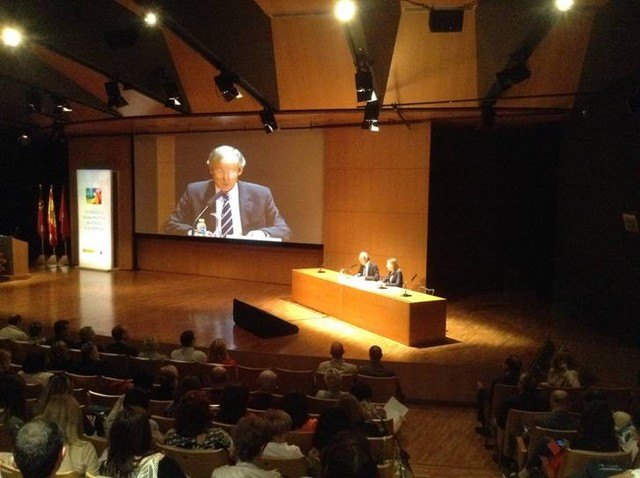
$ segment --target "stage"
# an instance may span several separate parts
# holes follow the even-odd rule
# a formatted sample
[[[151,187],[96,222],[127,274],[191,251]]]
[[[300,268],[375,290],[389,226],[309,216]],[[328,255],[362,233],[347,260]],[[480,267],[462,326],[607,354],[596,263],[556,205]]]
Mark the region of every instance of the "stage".
[[[20,313],[26,322],[40,320],[48,327],[59,318],[70,319],[74,331],[85,325],[92,325],[98,334],[108,336],[116,323],[125,324],[133,339],[140,340],[147,334],[155,334],[168,350],[179,342],[179,334],[185,329],[194,329],[198,347],[206,348],[215,337],[223,337],[240,363],[249,366],[276,366],[293,369],[315,368],[318,362],[325,359],[332,340],[344,342],[347,361],[361,362],[367,360],[369,346],[375,344],[383,348],[385,362],[397,372],[404,392],[409,400],[457,403],[470,403],[474,401],[476,381],[487,381],[499,372],[505,356],[512,353],[520,354],[527,364],[547,337],[570,348],[583,363],[589,362],[598,374],[609,378],[608,382],[629,386],[634,379],[640,353],[633,349],[621,347],[615,338],[593,337],[593,332],[574,324],[559,324],[546,307],[528,296],[499,294],[448,302],[446,343],[424,348],[409,347],[343,322],[292,302],[290,286],[179,274],[139,271],[99,272],[72,268],[65,271],[59,268],[34,272],[30,280],[0,283],[0,314],[4,322],[8,313]],[[261,339],[235,326],[231,314],[233,297],[247,302],[295,324],[301,329],[298,334],[279,338]],[[588,360],[594,354],[598,360]]]

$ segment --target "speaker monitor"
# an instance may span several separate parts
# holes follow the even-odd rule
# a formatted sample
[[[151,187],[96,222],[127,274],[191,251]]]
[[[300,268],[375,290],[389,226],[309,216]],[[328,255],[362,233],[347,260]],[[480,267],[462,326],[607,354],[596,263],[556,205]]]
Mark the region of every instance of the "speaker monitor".
[[[464,13],[463,9],[431,9],[429,15],[429,23],[430,31],[435,33],[454,32],[462,32]]]
[[[234,298],[233,301],[233,321],[240,327],[262,338],[276,337],[295,334],[300,330],[296,325],[290,323],[278,317],[249,304]]]

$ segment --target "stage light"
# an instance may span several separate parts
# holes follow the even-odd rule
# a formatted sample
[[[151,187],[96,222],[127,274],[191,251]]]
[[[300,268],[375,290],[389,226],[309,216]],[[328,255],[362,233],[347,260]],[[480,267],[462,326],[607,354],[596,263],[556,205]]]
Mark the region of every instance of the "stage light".
[[[375,92],[373,90],[373,79],[372,74],[369,69],[360,68],[355,74],[355,79],[357,98],[357,102],[374,101]]]
[[[68,113],[73,111],[73,109],[67,100],[64,99],[59,97],[53,97],[53,98],[55,105],[55,109],[56,113]]]
[[[364,120],[361,128],[374,132],[379,132],[379,123],[378,119],[379,117],[380,105],[378,101],[371,101],[366,103],[365,110]]]
[[[21,44],[23,40],[23,36],[22,32],[18,29],[13,27],[7,27],[9,26],[3,28],[2,33],[2,41],[5,46],[13,47],[17,47]]]
[[[158,23],[159,19],[158,15],[154,12],[153,11],[149,11],[145,13],[144,17],[144,21],[147,26],[152,27],[156,26]]]
[[[511,67],[506,68],[496,74],[496,78],[500,86],[503,90],[507,90],[514,85],[523,82],[531,77],[531,73],[525,62],[522,61]]]
[[[222,95],[225,101],[229,102],[235,99],[239,99],[243,97],[239,90],[237,88],[234,83],[238,81],[237,75],[229,72],[222,72],[221,74],[217,75],[214,79],[216,86]]]
[[[334,9],[334,14],[340,22],[347,22],[351,21],[354,17],[356,12],[356,5],[354,1],[350,0],[340,0],[335,4]]]
[[[555,8],[560,11],[565,12],[571,9],[574,3],[574,0],[555,0]]]
[[[182,105],[180,94],[176,81],[166,78],[162,81],[164,81],[164,90],[167,97],[165,102],[165,106],[174,108]]]
[[[112,80],[105,83],[105,88],[108,99],[108,106],[114,108],[118,108],[123,107],[128,105],[128,102],[121,95],[119,86],[118,81]]]
[[[260,113],[260,117],[265,133],[269,134],[279,129],[274,115],[270,108],[266,107]]]

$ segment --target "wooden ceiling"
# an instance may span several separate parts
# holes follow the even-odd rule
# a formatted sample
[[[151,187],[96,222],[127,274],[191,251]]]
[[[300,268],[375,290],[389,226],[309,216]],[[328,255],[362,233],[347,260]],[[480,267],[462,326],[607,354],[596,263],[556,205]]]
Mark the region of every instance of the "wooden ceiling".
[[[28,39],[17,50],[0,47],[0,83],[13,85],[0,91],[0,127],[35,126],[46,129],[61,122],[69,135],[132,132],[249,129],[262,127],[257,114],[266,103],[274,107],[280,127],[308,127],[360,123],[362,116],[355,98],[353,58],[345,28],[332,15],[333,0],[216,0],[219,4],[242,5],[251,16],[236,15],[231,21],[235,28],[223,38],[205,38],[199,28],[211,21],[213,27],[226,19],[213,18],[212,0],[190,0],[197,22],[180,18],[174,1],[159,2],[175,16],[153,32],[141,26],[144,0],[64,0],[65,9],[47,10],[39,0],[20,0],[21,8],[0,7],[0,24],[22,24]],[[401,13],[393,45],[381,121],[396,122],[450,118],[480,118],[479,101],[487,92],[479,91],[482,79],[478,40],[477,10],[489,2],[503,3],[506,18],[511,10],[505,0],[470,2],[466,0],[400,1]],[[532,77],[503,93],[497,103],[499,118],[538,118],[558,115],[571,108],[579,83],[595,15],[607,2],[603,0],[576,0],[576,8],[558,17],[526,60]],[[460,33],[432,33],[429,28],[429,9],[417,5],[422,3],[432,8],[464,7],[464,27]],[[34,88],[46,95],[68,97],[74,111],[60,115],[50,111],[26,112],[24,95]],[[226,103],[212,81],[222,67],[238,69],[243,98]],[[103,44],[108,34],[128,29],[132,21],[138,22],[136,41],[115,49]],[[119,78],[128,105],[118,109],[108,108],[104,82]],[[163,102],[162,77],[176,81],[184,100],[181,108],[167,108]],[[506,20],[504,31],[497,28],[494,41],[503,43],[514,39]],[[251,68],[272,51],[271,67]],[[255,33],[251,28],[258,23],[269,26],[269,31]],[[26,64],[37,65],[39,74],[26,75]],[[265,52],[247,61],[253,49]],[[507,65],[508,54],[496,60]],[[275,94],[269,92],[270,84],[278,85]],[[59,75],[66,83],[51,81]]]

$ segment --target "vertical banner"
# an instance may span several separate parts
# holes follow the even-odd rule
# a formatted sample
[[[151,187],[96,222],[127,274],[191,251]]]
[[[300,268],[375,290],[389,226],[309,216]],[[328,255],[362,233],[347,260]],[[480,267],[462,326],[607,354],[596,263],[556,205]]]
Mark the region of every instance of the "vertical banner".
[[[78,233],[79,261],[79,267],[102,270],[110,270],[113,266],[113,238],[112,215],[113,210],[112,195],[112,170],[77,170]]]

